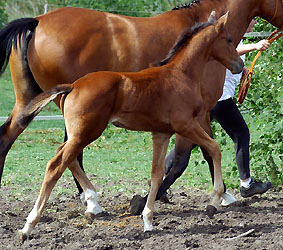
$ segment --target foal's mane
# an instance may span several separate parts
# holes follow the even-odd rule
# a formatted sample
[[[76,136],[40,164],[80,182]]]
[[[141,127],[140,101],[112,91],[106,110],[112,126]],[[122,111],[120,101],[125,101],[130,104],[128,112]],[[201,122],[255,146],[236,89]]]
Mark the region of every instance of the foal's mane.
[[[177,39],[174,45],[170,50],[166,58],[159,62],[153,64],[153,66],[160,66],[168,64],[175,55],[191,40],[194,35],[212,24],[211,22],[204,22],[202,23],[198,23],[196,24],[192,27],[186,29]]]

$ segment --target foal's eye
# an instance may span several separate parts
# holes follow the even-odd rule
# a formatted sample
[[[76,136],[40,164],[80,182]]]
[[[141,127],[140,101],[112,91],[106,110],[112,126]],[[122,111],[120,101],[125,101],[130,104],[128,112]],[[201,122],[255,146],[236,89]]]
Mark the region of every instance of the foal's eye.
[[[232,37],[229,37],[227,40],[229,44],[232,44],[233,40],[232,42]]]

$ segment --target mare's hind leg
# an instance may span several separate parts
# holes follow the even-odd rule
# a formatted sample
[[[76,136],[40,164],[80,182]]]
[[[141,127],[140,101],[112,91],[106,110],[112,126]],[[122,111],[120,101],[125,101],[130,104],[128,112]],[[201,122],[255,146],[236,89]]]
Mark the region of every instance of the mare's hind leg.
[[[151,185],[150,190],[146,204],[142,214],[143,215],[144,225],[144,231],[150,231],[153,229],[152,225],[154,208],[154,204],[157,192],[159,187],[162,182],[162,180],[164,173],[164,163],[171,134],[154,133],[153,131],[152,135],[153,141],[153,155],[151,175]]]
[[[18,116],[29,102],[32,99],[41,92],[40,88],[36,84],[28,68],[27,62],[22,58],[21,50],[19,48],[16,52],[13,48],[12,50],[10,60],[10,67],[12,79],[14,85],[14,89],[16,97],[16,102],[14,107],[9,118],[0,128],[0,185],[5,161],[7,155],[12,145],[16,139],[23,131],[26,127],[21,127],[17,124],[17,120]]]
[[[27,61],[23,57],[24,52],[20,49],[16,50],[12,49],[9,64],[10,62],[10,69],[16,98],[16,102],[10,116],[4,124],[0,128],[0,187],[1,183],[6,157],[12,145],[20,134],[23,132],[26,127],[22,127],[17,124],[17,119],[26,105],[37,95],[42,92],[37,83],[36,83],[30,70]],[[77,185],[80,194],[82,191],[81,186]],[[81,165],[82,168],[82,162]]]

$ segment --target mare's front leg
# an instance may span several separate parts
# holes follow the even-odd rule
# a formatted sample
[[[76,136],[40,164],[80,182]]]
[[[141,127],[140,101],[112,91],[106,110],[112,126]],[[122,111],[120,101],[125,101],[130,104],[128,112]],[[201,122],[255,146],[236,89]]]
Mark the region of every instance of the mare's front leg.
[[[151,185],[150,190],[146,204],[144,209],[142,213],[144,222],[144,231],[152,231],[153,227],[152,224],[153,220],[154,204],[156,197],[157,192],[159,187],[162,182],[162,181],[164,174],[164,163],[171,134],[166,134],[152,132],[153,146],[153,155],[151,175]]]
[[[176,179],[180,177],[185,170],[187,168],[191,153],[191,150],[197,145],[193,145],[190,141],[185,138],[180,136],[181,135],[176,134],[175,145],[174,149],[171,150],[165,161],[165,174],[166,176],[163,181],[158,191],[156,198],[156,200],[159,200],[160,198],[165,192],[176,180]]]

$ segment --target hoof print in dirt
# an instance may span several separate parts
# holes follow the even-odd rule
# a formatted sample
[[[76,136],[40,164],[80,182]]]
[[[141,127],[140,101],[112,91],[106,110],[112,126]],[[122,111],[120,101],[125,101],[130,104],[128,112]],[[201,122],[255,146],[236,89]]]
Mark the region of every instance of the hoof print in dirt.
[[[95,218],[95,214],[88,212],[87,213],[86,211],[85,216],[89,223],[92,222]]]
[[[92,223],[95,219],[99,220],[109,216],[109,213],[105,212],[102,212],[98,214],[94,214],[89,212],[87,212],[86,211],[85,216],[89,223]]]
[[[206,214],[211,220],[213,218],[215,213],[216,213],[217,210],[216,207],[212,206],[213,205],[208,205],[206,209]]]
[[[27,241],[27,237],[28,238],[26,234],[25,235],[22,231],[18,231],[17,236],[16,235],[17,241],[21,244],[23,244],[26,239]]]
[[[145,198],[144,198],[139,195],[135,195],[130,202],[130,214],[133,215],[140,215],[142,212],[145,206],[146,202]]]
[[[104,211],[100,213],[95,215],[95,219],[101,220],[99,219],[105,219],[111,216],[108,212],[104,212]]]

